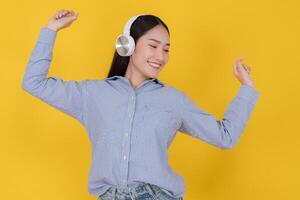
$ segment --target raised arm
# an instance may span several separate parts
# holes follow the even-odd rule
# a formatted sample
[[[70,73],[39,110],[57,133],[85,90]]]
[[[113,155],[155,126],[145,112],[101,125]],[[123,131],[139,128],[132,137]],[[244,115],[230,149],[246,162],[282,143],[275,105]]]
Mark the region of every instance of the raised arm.
[[[182,93],[180,104],[180,107],[182,119],[182,123],[179,131],[193,136],[222,149],[228,149],[235,146],[244,130],[256,103],[260,95],[255,89],[253,80],[249,76],[251,68],[241,63],[242,58],[238,58],[233,67],[233,72],[236,78],[242,83],[236,96],[230,103],[225,112],[222,120],[217,120],[214,115],[208,113],[202,109],[184,93]]]
[[[29,93],[52,106],[82,122],[83,122],[83,114],[84,94],[86,81],[76,81],[72,80],[68,81],[64,81],[59,77],[47,77],[51,60],[52,60],[53,48],[57,34],[57,31],[69,24],[75,19],[74,14],[61,11],[56,13],[56,15],[52,17],[46,27],[43,27],[40,31],[39,36],[27,65],[27,66],[22,83],[22,88]],[[63,22],[61,21],[64,17],[69,19]]]
[[[184,93],[182,94],[180,104],[182,120],[182,124],[179,131],[200,139],[206,142],[222,149],[228,149],[234,147],[243,131],[258,99],[259,93],[251,87],[247,85],[241,85],[237,95],[230,103],[225,112],[222,120],[217,120],[214,115],[208,113],[201,108]]]

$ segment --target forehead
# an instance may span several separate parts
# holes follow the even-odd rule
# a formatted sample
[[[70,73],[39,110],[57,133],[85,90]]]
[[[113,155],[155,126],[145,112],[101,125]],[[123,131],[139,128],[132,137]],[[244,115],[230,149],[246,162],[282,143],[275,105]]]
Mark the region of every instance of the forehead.
[[[141,38],[142,39],[146,41],[150,41],[154,42],[155,41],[149,39],[154,39],[160,41],[164,44],[169,43],[170,41],[169,35],[167,31],[163,26],[159,25],[157,25],[145,33]]]

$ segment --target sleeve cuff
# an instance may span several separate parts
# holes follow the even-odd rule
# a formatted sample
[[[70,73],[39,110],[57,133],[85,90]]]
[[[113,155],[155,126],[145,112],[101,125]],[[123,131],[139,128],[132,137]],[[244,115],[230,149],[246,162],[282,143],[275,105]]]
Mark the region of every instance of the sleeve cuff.
[[[249,102],[251,103],[255,103],[258,99],[260,95],[260,93],[250,86],[243,84],[240,87],[240,88],[237,95],[239,97],[245,99]]]
[[[40,31],[39,38],[38,36],[38,41],[41,42],[53,45],[53,44],[55,41],[57,34],[57,32],[46,27],[43,27]]]

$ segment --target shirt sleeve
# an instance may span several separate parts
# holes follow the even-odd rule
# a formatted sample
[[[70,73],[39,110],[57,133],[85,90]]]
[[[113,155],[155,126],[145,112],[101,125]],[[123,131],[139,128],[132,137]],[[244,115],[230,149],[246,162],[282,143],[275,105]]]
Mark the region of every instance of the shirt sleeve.
[[[231,101],[224,114],[222,120],[217,120],[214,115],[208,113],[201,108],[194,102],[184,93],[182,93],[180,104],[181,103],[180,107],[182,119],[182,122],[179,131],[200,139],[206,142],[222,149],[229,149],[234,147],[239,139],[247,123],[257,101],[260,95],[260,93],[250,86],[242,84],[235,98]]]
[[[54,44],[57,34],[57,32],[46,27],[45,27],[40,30],[39,36],[31,55],[31,56],[27,64],[27,67],[23,78],[22,87],[24,90],[43,101],[52,106],[78,120],[83,123],[83,99],[85,88],[86,80],[78,81],[71,80],[65,81],[59,77],[47,77],[47,76],[52,58],[52,53]]]

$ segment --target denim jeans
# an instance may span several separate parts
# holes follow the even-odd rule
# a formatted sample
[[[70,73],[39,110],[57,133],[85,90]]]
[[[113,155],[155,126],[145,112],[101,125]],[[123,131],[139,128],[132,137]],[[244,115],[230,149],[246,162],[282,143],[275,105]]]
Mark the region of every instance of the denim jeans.
[[[139,183],[138,185],[125,188],[120,188],[112,187],[109,189],[104,193],[98,197],[98,200],[183,200],[183,198],[182,197],[176,198],[172,197],[166,193],[159,187],[155,185],[147,183]]]

